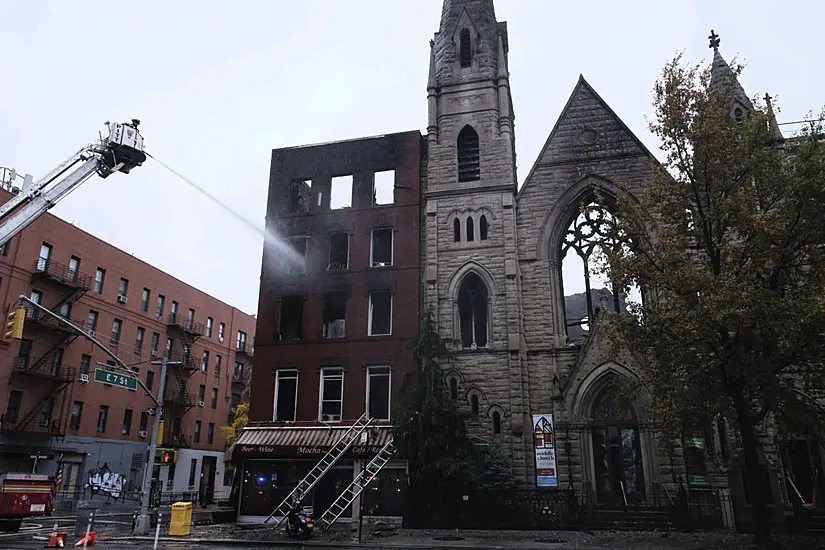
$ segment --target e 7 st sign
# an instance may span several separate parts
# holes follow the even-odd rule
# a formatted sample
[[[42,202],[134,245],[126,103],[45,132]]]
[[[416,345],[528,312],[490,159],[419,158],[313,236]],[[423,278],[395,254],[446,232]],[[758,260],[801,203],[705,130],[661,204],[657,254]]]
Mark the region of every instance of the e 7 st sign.
[[[135,391],[137,390],[137,381],[135,377],[123,375],[121,374],[103,369],[95,369],[94,378],[95,382],[100,382],[121,387]]]

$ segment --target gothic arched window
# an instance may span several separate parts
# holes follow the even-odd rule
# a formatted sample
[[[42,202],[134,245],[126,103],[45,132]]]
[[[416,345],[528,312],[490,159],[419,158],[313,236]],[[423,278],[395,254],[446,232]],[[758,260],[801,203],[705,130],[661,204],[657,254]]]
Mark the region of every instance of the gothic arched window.
[[[449,387],[450,395],[451,399],[456,400],[458,396],[458,382],[456,378],[452,377],[449,381]]]
[[[470,31],[465,28],[460,32],[459,49],[459,54],[460,66],[463,68],[471,67],[472,63],[472,48]]]
[[[492,413],[492,417],[493,431],[494,434],[501,434],[501,417],[500,413],[496,411]]]
[[[479,276],[474,273],[469,273],[462,283],[458,295],[458,303],[461,343],[463,348],[472,349],[480,347],[486,347],[488,339],[488,291],[486,286]]]
[[[473,218],[468,216],[466,222],[466,232],[467,230],[466,239],[469,242],[474,241],[474,223]]]
[[[482,215],[479,221],[479,228],[480,240],[487,240],[488,236],[488,224],[486,216]]]
[[[458,161],[458,182],[464,182],[477,181],[480,177],[480,153],[479,138],[477,132],[469,125],[463,128],[460,132],[457,139]]]
[[[455,217],[453,224],[454,242],[460,242],[461,238],[461,223],[459,219]]]
[[[472,414],[477,416],[479,413],[479,399],[477,395],[476,394],[472,394],[470,399],[471,405],[471,412]]]
[[[608,241],[615,238],[615,219],[609,211],[594,202],[590,204],[576,216],[568,227],[561,245],[562,271],[564,294],[565,323],[569,342],[579,342],[589,334],[591,321],[600,310],[609,310],[617,312],[627,312],[626,298],[630,297],[640,302],[640,295],[634,296],[638,291],[631,290],[630,296],[625,296],[612,282],[602,275],[600,269],[605,259],[602,246],[622,246],[625,241],[613,243]]]

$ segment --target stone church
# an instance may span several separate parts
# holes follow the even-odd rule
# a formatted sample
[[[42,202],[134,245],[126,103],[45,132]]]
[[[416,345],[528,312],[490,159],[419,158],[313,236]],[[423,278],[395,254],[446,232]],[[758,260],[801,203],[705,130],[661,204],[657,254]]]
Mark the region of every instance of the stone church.
[[[624,298],[592,276],[593,241],[609,213],[593,208],[582,215],[582,205],[593,203],[595,193],[606,199],[614,198],[618,185],[640,196],[651,176],[654,157],[582,75],[560,116],[519,189],[516,171],[514,109],[508,73],[508,25],[496,20],[493,0],[445,0],[439,29],[432,40],[429,73],[426,181],[422,188],[422,245],[423,307],[434,310],[442,336],[458,341],[457,362],[446,374],[451,394],[471,417],[467,428],[480,440],[500,439],[511,452],[516,475],[526,487],[554,486],[588,494],[598,502],[641,502],[653,495],[671,495],[678,480],[709,489],[742,486],[739,472],[730,475],[724,464],[730,445],[727,426],[711,425],[669,450],[660,444],[647,419],[648,396],[639,391],[631,405],[616,397],[621,381],[640,381],[637,365],[630,353],[614,355],[598,328],[598,310],[624,308]],[[551,422],[554,457],[537,468],[536,456],[546,430],[540,415]],[[714,43],[713,77],[718,81],[735,77]],[[571,283],[581,290],[565,291],[561,265],[573,262],[582,279]],[[782,497],[779,471],[769,482],[777,503]],[[735,96],[745,109],[752,106],[737,81]]]

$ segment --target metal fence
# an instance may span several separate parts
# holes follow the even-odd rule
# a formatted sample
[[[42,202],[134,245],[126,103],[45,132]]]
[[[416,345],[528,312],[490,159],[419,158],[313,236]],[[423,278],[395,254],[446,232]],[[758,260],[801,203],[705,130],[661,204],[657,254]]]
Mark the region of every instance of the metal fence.
[[[55,503],[55,510],[63,512],[71,512],[82,509],[89,509],[119,511],[135,510],[139,508],[141,503],[140,491],[106,492],[102,490],[93,492],[89,488],[77,491],[61,491],[56,494]],[[150,507],[154,508],[168,506],[177,502],[198,502],[198,492],[164,492],[152,491],[150,498]]]

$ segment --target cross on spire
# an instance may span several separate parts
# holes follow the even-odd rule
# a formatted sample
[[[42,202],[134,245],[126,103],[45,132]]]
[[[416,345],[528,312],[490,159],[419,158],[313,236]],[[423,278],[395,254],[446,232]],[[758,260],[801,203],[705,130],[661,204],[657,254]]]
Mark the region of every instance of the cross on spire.
[[[720,44],[721,40],[718,34],[716,34],[714,30],[711,30],[711,34],[709,36],[710,43],[709,47],[715,50],[717,50]]]
[[[767,92],[764,97],[765,100],[768,105],[772,104],[771,103],[772,98],[771,97]]]

